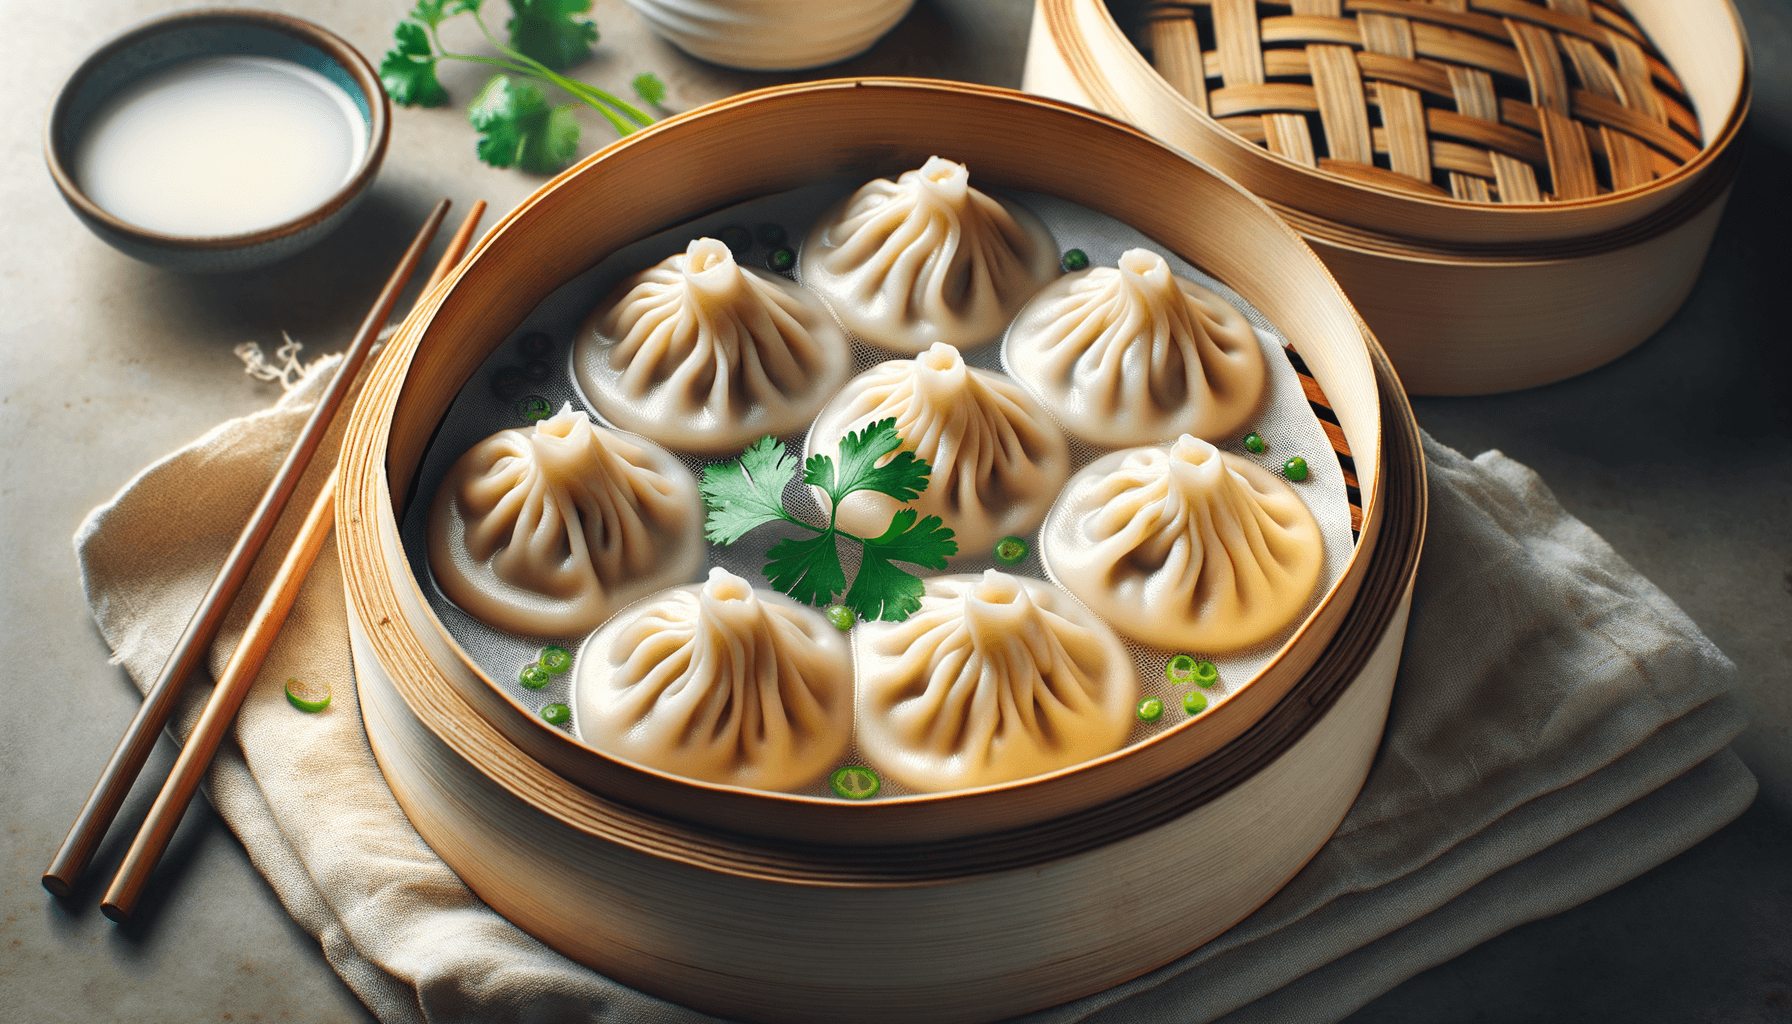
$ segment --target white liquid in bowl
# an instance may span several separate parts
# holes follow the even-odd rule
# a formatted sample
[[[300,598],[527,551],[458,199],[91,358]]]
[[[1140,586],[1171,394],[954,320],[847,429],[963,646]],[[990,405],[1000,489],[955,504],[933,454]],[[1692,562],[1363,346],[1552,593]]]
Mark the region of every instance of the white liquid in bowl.
[[[365,157],[368,143],[365,122],[346,92],[319,73],[290,61],[269,57],[233,56],[188,60],[140,80],[107,101],[89,121],[76,148],[74,167],[79,188],[102,209],[138,227],[174,236],[212,236],[251,232],[292,220],[319,206],[353,176]]]

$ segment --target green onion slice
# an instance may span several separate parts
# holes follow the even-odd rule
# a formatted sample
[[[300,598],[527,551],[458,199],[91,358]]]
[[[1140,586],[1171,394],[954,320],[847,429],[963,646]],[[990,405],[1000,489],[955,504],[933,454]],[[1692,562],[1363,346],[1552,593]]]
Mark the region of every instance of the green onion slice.
[[[332,699],[331,687],[324,683],[314,683],[303,681],[296,677],[290,677],[285,683],[285,693],[288,700],[298,710],[308,713],[318,713],[329,707]]]
[[[876,795],[881,790],[881,780],[873,769],[862,766],[845,766],[834,771],[830,776],[829,782],[832,790],[842,798],[854,800],[864,800]]]

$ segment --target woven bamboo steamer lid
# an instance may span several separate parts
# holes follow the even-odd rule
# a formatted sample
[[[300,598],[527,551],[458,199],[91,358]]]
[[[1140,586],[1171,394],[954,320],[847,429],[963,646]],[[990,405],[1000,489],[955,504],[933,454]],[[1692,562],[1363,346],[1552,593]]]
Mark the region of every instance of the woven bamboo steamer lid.
[[[942,82],[854,80],[779,87],[713,104],[618,142],[547,184],[510,214],[404,323],[373,368],[345,432],[338,525],[359,691],[370,743],[399,802],[428,843],[490,905],[547,944],[628,984],[720,1015],[761,1021],[985,1022],[1102,990],[1171,960],[1237,922],[1286,883],[1340,822],[1367,774],[1386,718],[1425,523],[1424,462],[1411,410],[1383,352],[1300,238],[1257,200],[1131,128],[1069,106],[1004,90]],[[935,152],[965,159],[981,182],[1054,193],[1128,221],[1238,290],[1290,336],[1347,435],[1364,499],[1361,540],[1346,577],[1270,670],[1219,705],[1236,713],[1109,758],[1037,780],[983,791],[853,804],[695,784],[607,758],[540,722],[483,677],[428,610],[396,532],[422,455],[456,391],[541,298],[615,249],[704,211],[827,176],[913,166]],[[1135,184],[1120,195],[1106,185],[1123,173]]]
[[[1294,223],[1339,276],[1416,393],[1482,393],[1546,383],[1601,364],[1644,339],[1674,312],[1696,276],[1735,174],[1736,138],[1749,104],[1750,61],[1738,18],[1725,0],[1631,0],[1626,11],[1583,0],[1293,0],[1277,5],[1215,0],[1187,4],[1038,0],[1026,73],[1027,90],[1079,102],[1134,123],[1235,177]],[[1159,65],[1155,69],[1123,32],[1116,17],[1136,25]]]
[[[386,355],[407,360],[386,388],[377,373],[351,419],[345,469],[365,468],[366,477],[345,477],[344,542],[353,599],[389,628],[372,637],[381,661],[442,679],[525,754],[575,783],[633,805],[743,833],[827,842],[873,843],[948,838],[1028,825],[1111,801],[1214,753],[1248,729],[1311,668],[1344,620],[1376,556],[1382,512],[1381,409],[1361,320],[1301,239],[1255,198],[1136,130],[1059,103],[1013,92],[958,84],[861,80],[778,88],[712,104],[622,140],[550,182],[499,223],[436,296],[405,322]],[[937,152],[969,164],[975,182],[1057,194],[1136,226],[1238,291],[1287,335],[1328,397],[1354,458],[1363,511],[1359,541],[1344,572],[1267,668],[1196,722],[1083,766],[1024,781],[957,793],[896,797],[861,804],[692,782],[610,757],[547,725],[483,674],[429,614],[396,539],[396,523],[428,440],[453,397],[482,361],[549,292],[624,244],[711,209],[838,174],[859,179],[916,166]],[[1107,185],[1124,174],[1133,184],[1124,191]],[[1229,226],[1225,239],[1210,232],[1216,222]]]

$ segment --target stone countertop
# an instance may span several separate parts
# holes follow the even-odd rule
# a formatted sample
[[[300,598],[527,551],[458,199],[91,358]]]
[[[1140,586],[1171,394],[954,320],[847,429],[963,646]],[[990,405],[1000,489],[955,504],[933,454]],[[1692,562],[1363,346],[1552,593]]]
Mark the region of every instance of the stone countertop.
[[[154,791],[140,784],[80,890],[66,901],[48,897],[37,880],[139,700],[87,615],[69,542],[82,517],[144,466],[222,420],[269,405],[278,388],[245,378],[231,347],[248,340],[271,351],[284,331],[307,343],[307,356],[341,349],[419,220],[438,196],[490,202],[489,225],[542,180],[477,164],[462,108],[397,111],[390,154],[368,200],[336,235],[290,261],[259,271],[211,278],[183,277],[132,262],[91,236],[62,205],[41,162],[42,119],[59,85],[89,49],[118,31],[191,0],[67,0],[53,4],[9,4],[2,47],[13,98],[4,112],[6,242],[0,261],[0,522],[5,525],[0,631],[4,727],[0,729],[0,1020],[41,1024],[192,1020],[342,1022],[372,1019],[254,871],[241,847],[203,800],[195,803],[133,920],[116,927],[99,915],[98,901]],[[1792,334],[1783,306],[1791,283],[1792,5],[1782,0],[1736,0],[1752,40],[1757,75],[1746,162],[1710,258],[1685,308],[1655,337],[1613,365],[1552,387],[1486,398],[1417,400],[1418,419],[1441,440],[1470,454],[1495,446],[1539,471],[1563,501],[1680,604],[1739,665],[1739,690],[1755,721],[1735,747],[1762,783],[1759,799],[1742,818],[1684,855],[1570,912],[1524,926],[1412,979],[1354,1014],[1352,1022],[1593,1020],[1754,1022],[1792,1020],[1792,754]],[[1017,85],[1031,12],[1029,0],[921,0],[907,20],[867,55],[823,73],[923,75]],[[593,12],[604,39],[579,76],[622,93],[633,74],[650,69],[668,83],[672,110],[798,76],[736,73],[692,61],[651,35],[621,0],[599,0]],[[246,0],[326,24],[377,61],[406,0]],[[486,75],[462,64],[445,69],[444,82],[463,105]],[[163,778],[175,753],[165,738],[145,776]],[[585,119],[586,153],[610,137],[596,116]]]

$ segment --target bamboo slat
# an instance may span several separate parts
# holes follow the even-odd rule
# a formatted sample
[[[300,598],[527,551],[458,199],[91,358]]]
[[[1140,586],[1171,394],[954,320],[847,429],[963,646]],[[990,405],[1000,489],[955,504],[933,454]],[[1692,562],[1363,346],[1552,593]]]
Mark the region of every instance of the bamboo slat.
[[[1324,129],[1328,153],[1332,161],[1368,165],[1373,163],[1373,153],[1362,83],[1353,51],[1343,46],[1308,46],[1307,51],[1313,74],[1313,88]]]
[[[1651,86],[1651,74],[1642,48],[1635,40],[1613,34],[1607,37],[1617,59],[1617,72],[1628,107],[1646,114],[1664,125],[1668,123],[1666,108],[1659,94]]]
[[[1647,149],[1635,138],[1620,132],[1615,132],[1607,126],[1600,125],[1599,130],[1615,185],[1619,189],[1646,185],[1655,178],[1650,166]]]
[[[1158,55],[1157,67],[1167,81],[1200,110],[1208,111],[1206,80],[1198,36],[1192,16],[1183,10],[1156,17],[1150,23],[1153,52]]]
[[[1507,203],[1535,203],[1541,201],[1541,194],[1531,164],[1511,157],[1500,151],[1491,151],[1490,155],[1501,200]]]
[[[1493,202],[1487,179],[1453,171],[1450,175],[1451,191],[1456,198],[1473,202]]]
[[[1212,0],[1212,11],[1223,80],[1228,87],[1261,85],[1265,80],[1254,0]]]
[[[1291,0],[1291,6],[1294,14],[1298,16],[1310,16],[1336,18],[1341,18],[1343,13],[1341,0]]]
[[[1268,149],[1272,152],[1310,167],[1317,167],[1315,150],[1306,118],[1296,114],[1270,113],[1262,118],[1262,128]]]

